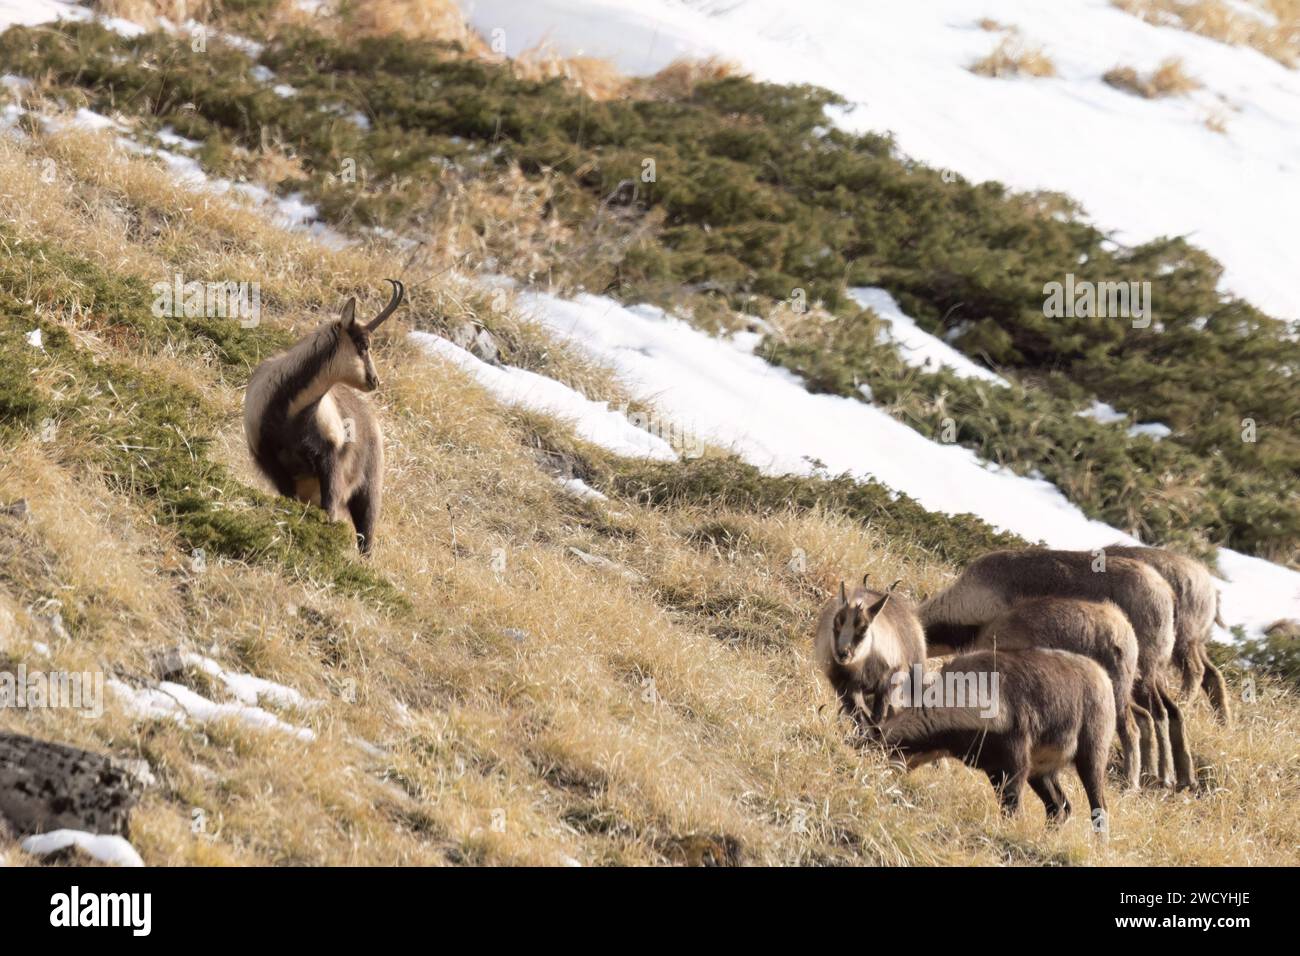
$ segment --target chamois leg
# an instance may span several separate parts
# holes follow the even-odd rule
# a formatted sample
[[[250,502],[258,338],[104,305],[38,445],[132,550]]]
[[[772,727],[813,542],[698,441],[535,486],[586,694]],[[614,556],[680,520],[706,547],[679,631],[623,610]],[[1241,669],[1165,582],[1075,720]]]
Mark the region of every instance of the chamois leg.
[[[1154,785],[1172,788],[1174,784],[1172,749],[1169,733],[1169,721],[1162,697],[1157,689],[1144,680],[1142,686],[1141,701],[1151,715],[1154,724],[1157,764]]]
[[[1028,778],[1030,763],[1028,741],[1020,745],[1015,745],[1007,752],[1007,765],[1002,769],[986,771],[997,794],[1004,815],[1010,817],[1018,812],[1024,787]]]
[[[1057,825],[1068,819],[1070,812],[1070,806],[1053,782],[1050,776],[1043,776],[1029,779],[1029,786],[1042,801],[1046,809],[1048,825]]]
[[[354,495],[348,503],[348,508],[356,533],[358,548],[362,555],[369,555],[373,546],[375,525],[377,516],[369,493],[361,491]]]
[[[1047,777],[1047,782],[1062,810],[1062,821],[1068,819],[1072,812],[1072,807],[1061,784],[1059,772],[1054,772]]]
[[[1140,760],[1137,723],[1127,700],[1117,695],[1117,713],[1116,732],[1121,746],[1122,760],[1122,776],[1126,789],[1135,789],[1139,786]]]
[[[1199,643],[1190,643],[1185,652],[1185,666],[1181,678],[1182,682],[1180,690],[1183,699],[1193,700],[1197,690],[1203,682],[1205,670],[1205,662]]]
[[[1177,789],[1195,789],[1196,785],[1193,774],[1192,759],[1184,732],[1184,725],[1180,709],[1170,696],[1162,687],[1158,691],[1167,713],[1172,758],[1176,776]]]
[[[334,479],[334,475],[338,459],[334,456],[327,456],[321,463],[318,469],[318,479],[320,487],[320,506],[330,521],[338,520],[338,514],[340,506],[339,495],[340,490]]]
[[[1143,774],[1152,779],[1156,777],[1158,760],[1157,755],[1157,737],[1153,719],[1149,711],[1134,701],[1129,704],[1129,710],[1137,725],[1140,737],[1139,764],[1139,778]]]
[[[1220,721],[1226,726],[1231,726],[1232,722],[1231,706],[1225,680],[1221,672],[1210,659],[1205,645],[1199,645],[1198,652],[1204,666],[1202,677],[1202,687]]]
[[[1107,809],[1105,793],[1105,768],[1110,745],[1110,740],[1101,741],[1086,737],[1080,740],[1075,759],[1075,766],[1085,790],[1089,802],[1091,818],[1095,832],[1105,836],[1110,822],[1106,819]]]
[[[890,701],[893,688],[893,676],[901,671],[894,671],[884,677],[875,689],[871,718],[873,724],[880,725],[890,713]]]

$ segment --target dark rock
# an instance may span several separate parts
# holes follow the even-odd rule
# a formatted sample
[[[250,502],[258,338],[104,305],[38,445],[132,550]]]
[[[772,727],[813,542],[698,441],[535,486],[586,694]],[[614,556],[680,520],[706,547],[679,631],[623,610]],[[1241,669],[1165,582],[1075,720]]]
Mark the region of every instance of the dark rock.
[[[0,814],[16,834],[22,836],[64,828],[128,837],[129,815],[144,787],[144,777],[137,768],[104,755],[16,734],[0,733]]]

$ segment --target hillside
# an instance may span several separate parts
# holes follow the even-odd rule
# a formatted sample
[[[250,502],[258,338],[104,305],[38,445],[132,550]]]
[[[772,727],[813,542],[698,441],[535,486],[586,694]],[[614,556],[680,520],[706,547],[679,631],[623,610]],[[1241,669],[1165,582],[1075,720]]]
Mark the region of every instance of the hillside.
[[[560,58],[549,81],[483,50],[457,17],[404,37],[384,21],[313,19],[292,3],[208,3],[206,50],[194,52],[192,32],[70,21],[0,33],[5,134],[0,137],[0,505],[27,504],[0,518],[0,667],[99,672],[109,680],[102,719],[57,709],[0,709],[0,727],[146,761],[154,779],[133,819],[132,844],[147,864],[657,863],[1258,864],[1294,862],[1300,794],[1294,743],[1300,711],[1282,661],[1229,675],[1256,690],[1231,731],[1188,708],[1203,794],[1114,793],[1111,840],[1094,841],[1083,818],[1047,832],[1038,809],[1003,822],[983,778],[951,765],[901,776],[847,744],[809,652],[814,613],[844,574],[902,581],[911,596],[933,594],[971,557],[996,546],[1064,534],[1128,534],[1189,548],[1262,581],[1291,582],[1297,562],[1295,340],[1285,323],[1218,289],[1219,263],[1182,239],[1117,248],[1063,199],[948,179],[901,154],[889,139],[826,126],[827,91],[761,84],[714,63],[616,83],[621,95],[606,99]],[[376,344],[388,460],[386,510],[373,560],[358,560],[346,529],[265,490],[243,446],[241,391],[253,366],[327,318],[353,293],[373,313],[388,275],[406,280],[410,298]],[[1039,290],[1066,269],[1099,279],[1166,276],[1164,333],[1135,338],[1094,322],[1046,323]],[[973,506],[937,507],[918,471],[863,467],[874,451],[839,453],[836,434],[870,426],[906,462],[930,445],[956,476],[1019,501],[1000,521]],[[155,306],[175,279],[259,285],[257,324]],[[942,362],[919,368],[899,346],[909,315],[925,349],[958,302],[979,313]],[[1259,597],[1242,578],[1230,622],[1253,636],[1297,606],[1285,593]],[[1172,430],[1164,441],[1078,415],[1094,399]],[[1245,445],[1230,424],[1250,412],[1267,439]],[[647,434],[614,408],[663,419]],[[958,427],[948,447],[934,445],[948,418]]]

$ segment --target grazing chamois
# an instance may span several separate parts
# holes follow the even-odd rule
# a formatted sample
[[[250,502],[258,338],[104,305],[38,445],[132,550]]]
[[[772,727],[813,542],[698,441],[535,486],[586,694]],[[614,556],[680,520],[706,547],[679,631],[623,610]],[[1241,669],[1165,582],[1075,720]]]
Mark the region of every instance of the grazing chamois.
[[[321,506],[330,520],[341,520],[341,509],[347,507],[362,555],[370,553],[381,504],[383,469],[383,437],[378,420],[359,392],[375,391],[379,383],[370,352],[370,335],[399,307],[405,291],[400,281],[389,279],[394,291],[389,302],[372,321],[364,325],[355,319],[356,300],[349,297],[338,320],[325,324],[285,352],[261,363],[253,372],[245,392],[245,436],[253,461],[281,494]]]
[[[895,592],[898,580],[883,593],[867,588],[864,574],[863,583],[850,597],[842,581],[839,595],[829,600],[822,609],[815,634],[814,651],[819,667],[836,693],[842,712],[853,717],[859,729],[866,729],[868,717],[866,697],[874,695],[870,712],[870,721],[877,724],[885,717],[892,675],[925,660],[924,634],[911,603]]]
[[[1110,601],[1087,601],[1067,598],[1043,597],[1018,602],[1011,609],[981,628],[971,649],[999,652],[1035,648],[1056,649],[1077,653],[1096,661],[1106,673],[1113,689],[1116,715],[1116,729],[1123,757],[1122,777],[1129,788],[1138,787],[1140,764],[1137,719],[1144,720],[1142,739],[1154,745],[1154,730],[1149,713],[1133,704],[1132,695],[1137,666],[1138,644],[1131,624],[1122,611]],[[1149,753],[1148,766],[1154,764]]]
[[[995,706],[987,708],[947,699],[940,706],[901,707],[885,721],[876,734],[886,747],[903,756],[909,770],[944,757],[953,757],[987,774],[1006,815],[1017,813],[1026,781],[1045,804],[1049,823],[1064,822],[1072,810],[1059,781],[1059,770],[1073,764],[1084,786],[1095,824],[1106,811],[1105,773],[1116,724],[1114,691],[1104,671],[1095,661],[1067,651],[1038,648],[1003,652],[981,651],[953,658],[933,679],[946,687],[984,683],[993,687],[992,675],[997,674]]]
[[[1094,558],[1089,552],[1032,549],[992,552],[973,561],[950,587],[923,603],[918,611],[932,653],[942,653],[939,646],[955,650],[972,643],[979,629],[1025,598],[1050,596],[1113,601],[1130,620],[1138,641],[1138,664],[1133,699],[1151,714],[1157,731],[1157,767],[1142,767],[1162,784],[1193,788],[1191,756],[1184,736],[1182,714],[1164,684],[1175,641],[1173,591],[1157,571],[1145,563],[1121,557]]]
[[[1198,687],[1203,690],[1220,720],[1225,724],[1231,724],[1231,708],[1224,677],[1209,658],[1208,649],[1214,625],[1225,626],[1219,612],[1219,594],[1210,571],[1194,559],[1158,548],[1115,546],[1105,548],[1106,554],[1139,560],[1153,567],[1170,585],[1175,595],[1175,644],[1172,656],[1172,664],[1181,681],[1181,692],[1184,697],[1195,696]]]

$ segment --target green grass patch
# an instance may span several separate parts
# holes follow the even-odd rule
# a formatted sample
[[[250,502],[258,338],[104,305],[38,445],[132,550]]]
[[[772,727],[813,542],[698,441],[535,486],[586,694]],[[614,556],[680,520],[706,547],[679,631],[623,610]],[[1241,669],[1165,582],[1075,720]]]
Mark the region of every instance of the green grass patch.
[[[207,454],[218,418],[192,388],[139,367],[95,356],[75,344],[67,329],[39,316],[37,310],[73,316],[76,325],[139,353],[163,348],[219,357],[233,369],[243,369],[282,340],[280,333],[263,328],[244,330],[233,320],[153,316],[149,290],[138,280],[108,275],[96,266],[50,246],[20,242],[0,228],[0,240],[10,251],[0,262],[0,443],[11,444],[19,436],[33,431],[67,449],[89,449],[88,457],[115,489],[146,502],[159,519],[176,531],[185,548],[244,561],[270,563],[393,608],[407,605],[400,592],[355,557],[354,535],[344,524],[328,522],[318,508],[262,493],[237,481]],[[42,347],[30,345],[27,336],[39,328]],[[16,298],[15,289],[30,289],[31,302]]]

